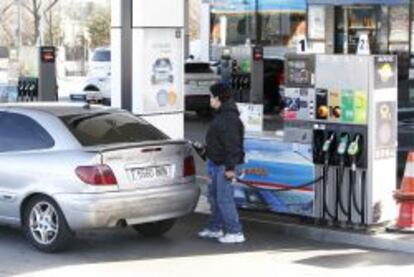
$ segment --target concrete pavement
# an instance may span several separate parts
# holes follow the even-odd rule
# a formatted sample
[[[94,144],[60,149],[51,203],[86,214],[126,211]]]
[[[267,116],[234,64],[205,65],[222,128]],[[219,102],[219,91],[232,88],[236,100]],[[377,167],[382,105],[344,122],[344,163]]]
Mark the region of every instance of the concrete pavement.
[[[245,222],[245,230],[249,240],[243,245],[229,246],[221,245],[214,241],[197,240],[196,233],[206,220],[204,215],[192,215],[180,221],[177,225],[165,238],[148,239],[138,236],[132,229],[95,231],[81,234],[67,252],[55,255],[46,255],[33,250],[23,238],[20,232],[6,228],[0,228],[0,276],[72,276],[148,276],[167,277],[180,276],[279,276],[283,275],[294,276],[343,276],[369,274],[378,274],[392,276],[403,276],[414,270],[414,255],[377,251],[328,243],[321,243],[285,234],[273,226],[255,222]]]

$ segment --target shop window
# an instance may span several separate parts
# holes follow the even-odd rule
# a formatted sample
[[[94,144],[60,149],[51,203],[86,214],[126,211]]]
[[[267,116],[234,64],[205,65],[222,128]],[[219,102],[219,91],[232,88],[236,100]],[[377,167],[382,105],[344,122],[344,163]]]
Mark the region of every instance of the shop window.
[[[244,12],[246,13],[223,14],[212,14],[211,39],[213,45],[232,46],[241,45],[245,44],[250,41],[254,40],[256,33],[254,29],[254,14],[251,12]]]
[[[304,37],[306,33],[306,29],[305,14],[303,13],[269,12],[264,12],[259,16],[261,16],[262,26],[262,44],[265,46],[278,46],[295,47],[298,40]]]

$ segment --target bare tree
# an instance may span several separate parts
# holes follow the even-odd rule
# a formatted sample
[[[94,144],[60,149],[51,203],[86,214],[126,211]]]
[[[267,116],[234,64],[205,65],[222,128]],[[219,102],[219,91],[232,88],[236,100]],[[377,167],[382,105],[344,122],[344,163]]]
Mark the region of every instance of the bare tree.
[[[32,17],[33,23],[34,33],[33,31],[34,37],[33,35],[32,43],[35,44],[40,41],[41,35],[40,31],[41,32],[40,28],[41,26],[41,22],[45,16],[59,1],[60,0],[25,0],[22,4],[24,8],[30,15]]]
[[[13,24],[10,22],[13,17],[12,10],[12,6],[13,8],[14,1],[10,0],[11,1],[1,1],[0,4],[0,27],[1,25],[0,38],[1,44],[6,45],[10,45],[14,43],[13,28]]]
[[[189,3],[190,7],[189,8],[189,22],[190,40],[194,40],[199,39],[200,36],[199,32],[200,16],[200,12],[201,0],[190,0]]]

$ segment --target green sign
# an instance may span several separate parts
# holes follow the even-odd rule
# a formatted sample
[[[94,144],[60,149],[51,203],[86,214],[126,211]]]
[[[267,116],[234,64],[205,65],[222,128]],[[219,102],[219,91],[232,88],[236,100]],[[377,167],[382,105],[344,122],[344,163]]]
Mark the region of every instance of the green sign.
[[[342,117],[341,115],[342,122],[348,123],[352,123],[355,121],[354,98],[354,92],[351,90],[342,90],[342,107],[341,109],[342,113]]]
[[[368,103],[367,92],[365,91],[355,91],[354,99],[355,117],[355,123],[360,124],[365,124],[367,123]]]

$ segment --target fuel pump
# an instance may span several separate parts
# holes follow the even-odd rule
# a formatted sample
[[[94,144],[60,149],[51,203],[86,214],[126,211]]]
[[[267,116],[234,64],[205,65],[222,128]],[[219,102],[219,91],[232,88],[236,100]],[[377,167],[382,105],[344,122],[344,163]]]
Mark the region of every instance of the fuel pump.
[[[396,214],[393,198],[393,192],[396,186],[397,128],[398,73],[396,56],[389,56],[318,55],[301,54],[303,55],[286,55],[286,81],[285,98],[294,103],[299,98],[302,105],[292,105],[285,108],[285,134],[289,134],[285,141],[296,142],[294,134],[304,132],[303,126],[311,126],[313,157],[316,178],[322,178],[322,183],[315,187],[314,206],[314,215],[316,219],[330,219],[337,223],[339,227],[367,227],[386,224],[394,219]],[[352,80],[347,76],[353,76]]]
[[[39,92],[38,84],[38,80],[37,78],[27,77],[20,77],[18,81],[18,94],[17,101],[20,102],[30,102],[37,101],[38,99],[38,90]]]

